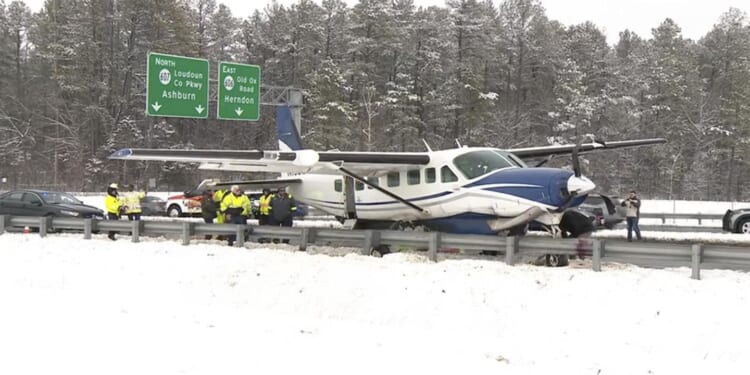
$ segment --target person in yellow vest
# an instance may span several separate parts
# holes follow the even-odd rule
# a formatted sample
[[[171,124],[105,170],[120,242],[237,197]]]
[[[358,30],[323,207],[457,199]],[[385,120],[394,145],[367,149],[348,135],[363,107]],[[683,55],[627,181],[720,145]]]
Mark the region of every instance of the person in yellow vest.
[[[251,204],[248,197],[244,194],[243,194],[238,185],[232,185],[230,191],[232,192],[223,197],[220,206],[220,210],[223,215],[225,215],[225,223],[240,224],[246,224],[246,218],[250,211]],[[228,243],[231,247],[236,239],[236,235],[230,235],[228,238]]]
[[[105,207],[107,214],[107,218],[110,220],[120,220],[120,213],[122,208],[122,204],[118,196],[118,187],[116,183],[113,183],[108,186],[107,190],[107,194],[105,198]],[[109,231],[108,236],[109,240],[116,240],[115,235],[116,231]]]
[[[262,194],[259,198],[259,215],[258,219],[259,221],[259,225],[271,225],[270,218],[271,205],[270,204],[274,196],[267,187],[262,190]]]
[[[215,223],[219,224],[223,224],[225,222],[224,217],[225,216],[221,213],[220,206],[223,199],[227,194],[227,190],[220,188],[213,193],[213,197],[212,198],[214,201],[216,205],[217,209],[217,216],[215,222]]]
[[[125,208],[125,213],[130,221],[136,220],[140,220],[142,211],[141,205],[141,201],[145,196],[145,192],[136,191],[133,184],[127,185],[128,191],[122,194],[121,200]]]

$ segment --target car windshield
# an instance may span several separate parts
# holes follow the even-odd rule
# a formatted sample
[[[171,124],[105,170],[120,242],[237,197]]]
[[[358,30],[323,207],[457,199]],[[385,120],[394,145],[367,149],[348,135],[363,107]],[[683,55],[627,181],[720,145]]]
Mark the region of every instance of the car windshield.
[[[499,169],[514,167],[518,167],[519,165],[500,153],[489,150],[479,150],[466,153],[455,158],[453,163],[467,179],[472,179]]]
[[[82,204],[82,202],[72,195],[66,193],[56,192],[41,192],[39,194],[45,202],[52,204],[61,204],[65,203],[70,204]]]

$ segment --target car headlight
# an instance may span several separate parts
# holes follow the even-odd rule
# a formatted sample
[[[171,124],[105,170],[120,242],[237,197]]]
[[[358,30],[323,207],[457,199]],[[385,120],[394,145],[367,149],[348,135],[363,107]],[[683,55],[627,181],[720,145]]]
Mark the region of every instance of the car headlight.
[[[81,214],[79,213],[74,211],[62,210],[59,212],[63,215],[74,216],[78,216]]]

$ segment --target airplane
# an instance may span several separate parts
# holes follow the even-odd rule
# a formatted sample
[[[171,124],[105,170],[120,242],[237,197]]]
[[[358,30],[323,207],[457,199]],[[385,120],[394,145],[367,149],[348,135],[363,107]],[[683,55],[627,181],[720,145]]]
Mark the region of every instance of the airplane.
[[[508,149],[460,146],[456,148],[433,151],[425,141],[427,152],[372,152],[318,151],[304,148],[287,106],[281,106],[275,111],[280,150],[188,150],[124,148],[113,153],[109,159],[200,163],[199,169],[244,172],[275,172],[283,174],[277,179],[216,183],[217,187],[235,184],[269,187],[285,187],[295,199],[339,218],[350,229],[394,229],[417,228],[452,233],[496,235],[522,235],[530,222],[540,223],[556,237],[566,235],[576,237],[589,230],[584,216],[569,208],[580,205],[595,188],[594,182],[581,174],[578,155],[595,151],[665,143],[666,139],[660,138],[606,142],[598,141],[570,144]],[[544,167],[529,167],[524,160],[572,154],[573,170]]]

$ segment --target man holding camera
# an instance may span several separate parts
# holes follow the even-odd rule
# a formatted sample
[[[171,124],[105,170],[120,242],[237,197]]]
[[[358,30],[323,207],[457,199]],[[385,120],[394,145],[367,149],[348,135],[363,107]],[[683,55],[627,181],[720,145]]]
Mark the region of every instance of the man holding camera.
[[[635,231],[636,237],[638,241],[642,239],[638,223],[639,217],[639,211],[641,204],[641,200],[638,198],[635,190],[631,190],[628,198],[623,201],[621,205],[626,208],[627,232],[627,238],[629,242],[632,242],[632,232]]]

